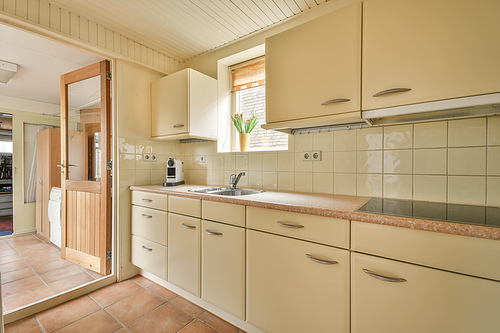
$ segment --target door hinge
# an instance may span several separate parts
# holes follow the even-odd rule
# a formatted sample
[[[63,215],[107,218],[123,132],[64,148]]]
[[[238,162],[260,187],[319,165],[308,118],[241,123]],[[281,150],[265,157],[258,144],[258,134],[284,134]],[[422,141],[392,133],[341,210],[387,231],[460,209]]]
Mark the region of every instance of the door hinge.
[[[106,167],[107,165],[107,170],[112,170],[112,159],[111,161],[107,161]]]
[[[110,80],[111,82],[112,78],[112,74],[111,71],[107,71],[106,74],[107,81],[108,80]]]
[[[106,254],[106,259],[108,260],[112,259],[112,251],[107,251]]]

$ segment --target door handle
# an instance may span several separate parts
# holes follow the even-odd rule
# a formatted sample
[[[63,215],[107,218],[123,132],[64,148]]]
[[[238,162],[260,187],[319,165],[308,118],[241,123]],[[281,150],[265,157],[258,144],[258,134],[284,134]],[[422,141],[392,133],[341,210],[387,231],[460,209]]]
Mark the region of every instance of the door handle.
[[[43,185],[43,178],[40,178],[39,180],[39,184]]]
[[[61,168],[65,168],[64,164],[57,164],[56,166]]]

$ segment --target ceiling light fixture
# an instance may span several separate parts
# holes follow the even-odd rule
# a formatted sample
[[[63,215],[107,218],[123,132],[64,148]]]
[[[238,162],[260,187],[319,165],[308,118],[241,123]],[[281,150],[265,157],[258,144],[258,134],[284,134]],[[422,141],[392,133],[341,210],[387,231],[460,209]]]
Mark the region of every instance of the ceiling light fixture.
[[[14,63],[11,63],[6,61],[0,60],[0,82],[5,83],[6,83],[16,74],[18,65]]]

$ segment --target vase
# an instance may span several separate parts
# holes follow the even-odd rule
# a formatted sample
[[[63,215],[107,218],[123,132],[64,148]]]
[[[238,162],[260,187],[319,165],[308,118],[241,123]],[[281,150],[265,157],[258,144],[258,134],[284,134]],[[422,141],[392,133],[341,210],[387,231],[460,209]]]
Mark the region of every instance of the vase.
[[[239,133],[240,151],[246,151],[249,149],[249,145],[250,135],[249,133]]]

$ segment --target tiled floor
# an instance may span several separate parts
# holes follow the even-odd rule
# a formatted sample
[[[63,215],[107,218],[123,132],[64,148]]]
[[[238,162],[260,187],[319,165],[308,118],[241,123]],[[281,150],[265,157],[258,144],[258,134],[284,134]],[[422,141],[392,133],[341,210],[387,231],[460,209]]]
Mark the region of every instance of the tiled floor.
[[[59,332],[84,333],[97,332],[101,333],[112,332],[143,332],[152,333],[157,332],[168,333],[172,332],[187,333],[241,333],[242,331],[169,290],[164,288],[141,276],[137,276],[131,279],[111,285],[76,299],[10,324],[5,327],[5,333],[30,332]]]
[[[52,244],[44,237],[40,235],[29,235],[0,240],[0,270],[2,274],[2,311],[6,312],[51,296],[102,277],[101,275],[71,263],[60,258],[60,249]]]

